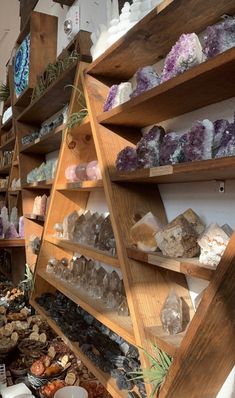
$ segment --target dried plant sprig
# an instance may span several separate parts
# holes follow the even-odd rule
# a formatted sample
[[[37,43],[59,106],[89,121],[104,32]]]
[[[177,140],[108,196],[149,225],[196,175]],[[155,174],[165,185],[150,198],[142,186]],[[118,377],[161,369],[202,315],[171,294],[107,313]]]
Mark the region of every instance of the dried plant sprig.
[[[3,102],[4,102],[9,98],[10,94],[10,89],[8,85],[9,84],[6,84],[2,82],[0,84],[0,101]]]
[[[141,348],[149,360],[151,365],[149,369],[142,369],[129,373],[133,376],[132,380],[144,379],[146,383],[149,383],[153,385],[153,389],[150,398],[155,398],[159,391],[163,383],[171,365],[173,360],[170,356],[163,351],[156,345],[152,344],[154,353],[156,351],[156,358],[152,355],[145,349]]]
[[[85,109],[82,109],[78,112],[71,114],[69,118],[68,119],[67,123],[67,127],[70,131],[74,126],[79,125],[80,125],[85,117],[88,115],[88,110],[84,108]]]

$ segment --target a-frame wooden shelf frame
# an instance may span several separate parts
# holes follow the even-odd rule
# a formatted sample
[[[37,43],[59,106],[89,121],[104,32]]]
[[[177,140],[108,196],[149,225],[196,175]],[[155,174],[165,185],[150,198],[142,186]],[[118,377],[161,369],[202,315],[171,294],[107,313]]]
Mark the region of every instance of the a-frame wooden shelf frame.
[[[165,210],[156,183],[203,181],[215,179],[218,171],[220,179],[234,178],[234,158],[191,164],[187,174],[184,165],[148,170],[132,173],[117,173],[114,168],[116,157],[119,151],[128,145],[134,146],[141,135],[137,127],[143,124],[128,122],[121,109],[114,111],[115,117],[110,123],[103,114],[103,105],[111,84],[131,77],[138,67],[146,65],[146,56],[149,64],[156,62],[166,54],[183,30],[200,32],[208,25],[217,21],[222,14],[235,12],[234,2],[227,0],[222,1],[215,10],[213,1],[205,2],[201,0],[193,1],[166,0],[148,15],[105,53],[83,71],[84,64],[78,67],[75,86],[84,90],[89,116],[82,125],[70,132],[66,131],[61,151],[55,182],[52,188],[52,198],[45,226],[45,231],[35,273],[35,286],[31,302],[39,312],[48,316],[34,301],[41,293],[59,290],[69,298],[80,305],[105,325],[133,344],[150,349],[150,341],[173,356],[173,362],[166,379],[160,391],[160,398],[199,398],[206,397],[215,398],[223,383],[234,365],[235,349],[233,342],[235,323],[233,306],[235,298],[234,282],[235,274],[235,235],[233,235],[217,269],[212,270],[202,266],[194,259],[169,259],[159,256],[153,256],[130,249],[130,229],[136,219],[150,211],[157,215],[162,221],[166,221]],[[110,213],[117,246],[117,265],[122,271],[130,312],[130,319],[126,325],[114,314],[106,313],[87,297],[46,274],[46,263],[50,256],[60,257],[72,255],[76,249],[93,258],[101,254],[97,251],[54,238],[53,225],[74,210],[86,209],[89,193],[98,187],[90,183],[69,185],[65,180],[64,169],[71,164],[93,160],[96,154],[100,164],[103,182],[98,184],[104,191]],[[183,333],[173,336],[163,333],[160,320],[160,312],[164,302],[171,289],[175,290],[184,301],[188,317],[188,322]],[[209,281],[209,286],[205,291],[196,312],[193,310],[185,275],[192,275]],[[87,365],[105,385],[114,398],[127,397],[127,392],[119,391],[111,379],[105,376],[85,358]],[[226,60],[234,63],[234,50],[214,61],[212,68],[205,64],[201,69],[201,73],[213,74],[215,69],[221,65],[221,58],[227,68]],[[165,40],[156,48],[155,39],[164,28],[169,41]],[[222,82],[217,84],[218,94],[214,93],[212,102],[221,101],[223,89]],[[74,140],[79,151],[71,152],[66,142],[67,138]],[[70,105],[70,113],[76,108],[76,93],[74,90]],[[181,78],[186,87],[193,75],[193,71]],[[140,349],[141,363],[143,367],[150,365]],[[71,345],[67,338],[63,336],[55,323],[49,319],[53,328]],[[165,106],[170,100],[171,90],[165,90]],[[176,26],[172,27],[170,22],[176,13],[179,17]],[[129,62],[133,46],[135,48],[136,62]],[[205,99],[201,100],[192,109],[199,108],[205,104]],[[199,18],[194,18],[192,26],[190,17],[195,11]],[[169,84],[178,88],[179,78]],[[153,39],[146,46],[146,39],[152,33]],[[202,87],[195,87],[194,98]],[[146,385],[148,398],[151,392],[150,386]],[[200,69],[195,72],[199,82]],[[136,47],[137,37],[142,45]],[[102,259],[109,265],[107,256]],[[185,112],[182,107],[177,113]]]

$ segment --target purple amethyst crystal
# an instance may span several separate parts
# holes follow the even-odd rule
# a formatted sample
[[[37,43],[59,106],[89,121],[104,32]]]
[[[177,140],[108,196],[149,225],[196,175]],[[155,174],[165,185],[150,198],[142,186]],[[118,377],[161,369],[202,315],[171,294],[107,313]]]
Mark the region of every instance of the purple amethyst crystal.
[[[230,140],[232,135],[231,133],[230,124],[227,120],[223,119],[219,119],[214,122],[214,134],[213,151],[213,155],[216,155],[221,145],[221,141],[223,138],[223,145],[226,145],[229,141]]]
[[[19,219],[19,234],[20,238],[24,238],[24,218],[22,215]]]
[[[14,239],[19,237],[19,236],[13,223],[11,223],[7,229],[5,233],[5,239]]]
[[[137,169],[137,156],[136,149],[128,146],[121,151],[119,153],[116,160],[116,167],[118,171],[133,171]]]
[[[166,57],[163,70],[161,82],[164,82],[184,72],[194,66],[202,62],[203,62],[203,54],[201,45],[199,40],[195,32],[190,34],[182,34],[179,39]]]
[[[138,143],[136,151],[137,151],[137,156],[138,168],[149,168],[154,167],[159,165],[160,150],[160,146],[162,142],[165,132],[162,126],[154,126],[148,133],[144,135]]]
[[[234,156],[235,154],[235,119],[234,117],[234,122],[230,123],[228,121],[224,120],[219,120],[215,122],[214,121],[215,130],[215,132],[217,128],[217,134],[219,138],[214,142],[215,158],[225,157],[230,156]]]
[[[222,23],[216,24],[212,26],[208,26],[205,33],[203,51],[207,58],[210,58],[231,48],[235,46],[235,18],[226,18]]]
[[[3,223],[2,217],[0,217],[0,238],[1,240],[4,236],[4,232]]]
[[[108,111],[113,108],[115,100],[116,94],[117,96],[118,89],[118,85],[112,85],[110,89],[106,100],[103,108],[104,112]]]
[[[151,66],[147,66],[142,68],[138,69],[134,77],[136,80],[136,87],[132,94],[131,93],[131,97],[135,97],[146,91],[147,91],[160,84],[160,78],[153,67]]]
[[[212,159],[212,149],[214,133],[214,128],[213,123],[206,119],[201,122],[199,121],[195,122],[191,129],[181,138],[186,139],[184,147],[184,151],[185,161],[187,162],[201,160]]]
[[[179,147],[179,143],[181,135],[174,133],[176,132],[172,132],[167,134],[163,137],[163,140],[160,149],[160,165],[165,165],[173,163],[178,163],[178,161],[176,161],[175,156],[176,151]]]

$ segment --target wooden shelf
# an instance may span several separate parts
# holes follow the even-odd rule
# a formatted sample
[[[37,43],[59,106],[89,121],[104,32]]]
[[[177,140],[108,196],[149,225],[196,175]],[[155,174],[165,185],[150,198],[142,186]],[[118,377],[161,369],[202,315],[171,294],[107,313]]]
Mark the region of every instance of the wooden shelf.
[[[135,260],[147,263],[176,272],[178,272],[190,276],[210,281],[213,277],[215,273],[215,269],[211,267],[204,265],[200,263],[198,258],[169,258],[164,256],[159,252],[143,252],[137,249],[129,247],[131,248],[127,248],[127,253],[129,257]]]
[[[45,220],[45,216],[32,214],[24,214],[24,218],[25,216],[26,218],[31,220],[36,221],[44,222]]]
[[[98,120],[101,124],[122,125],[137,127],[143,127],[166,120],[191,111],[229,98],[234,96],[235,76],[232,72],[235,68],[235,48],[232,48],[174,78],[169,80],[150,90],[130,100],[125,103],[99,115]],[[226,76],[230,76],[229,80]]]
[[[133,330],[130,317],[118,316],[117,312],[109,309],[105,309],[101,301],[93,298],[88,295],[85,290],[81,288],[77,288],[73,285],[58,279],[47,273],[39,269],[37,273],[38,275],[62,293],[71,300],[81,306],[82,308],[93,316],[99,321],[116,333],[121,336],[131,344],[135,345],[135,340]]]
[[[76,126],[69,130],[69,135],[75,138],[82,135],[90,134],[91,132],[91,128],[90,119],[88,115],[86,118],[84,118],[81,124]]]
[[[13,150],[14,148],[15,140],[15,136],[12,137],[1,145],[0,147],[0,151],[4,151]]]
[[[0,192],[6,192],[7,190],[6,186],[5,188],[0,188]]]
[[[11,189],[8,189],[8,193],[12,195],[16,195],[20,193],[21,192],[21,188],[15,190]]]
[[[72,342],[65,336],[57,325],[48,315],[43,308],[39,306],[35,301],[31,299],[30,303],[39,314],[47,321],[49,325],[54,331],[65,343],[74,353],[94,375],[105,387],[109,392],[113,398],[127,398],[128,391],[120,391],[116,385],[116,381],[107,374],[103,372],[94,365],[80,349],[78,343]]]
[[[117,172],[115,169],[111,174],[111,180],[115,182],[127,182],[144,183],[161,184],[191,182],[218,180],[235,179],[235,156],[224,158],[222,158],[184,163],[173,165],[160,166],[148,169],[142,169],[131,172]]]
[[[47,88],[40,98],[33,101],[20,115],[17,120],[18,121],[22,122],[40,124],[42,123],[51,116],[63,108],[69,100],[71,95],[71,88],[65,88],[66,84],[67,85],[73,84],[73,82],[77,65],[77,60],[69,68],[63,72],[59,78]]]
[[[111,265],[114,267],[119,267],[119,262],[117,258],[110,255],[104,252],[92,247],[86,246],[63,239],[59,239],[52,236],[46,235],[44,239],[48,242],[72,252],[78,252],[82,255],[93,258],[95,260],[100,261],[106,264]]]
[[[9,131],[11,129],[12,125],[12,117],[11,117],[1,126],[1,130],[5,131]]]
[[[23,239],[18,238],[14,239],[0,239],[0,248],[17,247],[24,247],[25,245],[25,240]]]
[[[98,180],[96,181],[88,181],[74,182],[63,184],[58,184],[56,188],[59,191],[93,191],[103,189],[103,182],[102,180]]]
[[[23,153],[42,154],[46,154],[54,151],[59,149],[60,148],[63,132],[63,131],[66,127],[65,123],[57,128],[52,132],[37,139],[34,142],[27,145],[22,146],[20,152]]]
[[[7,165],[1,168],[0,169],[0,175],[5,175],[9,174],[11,166],[12,165]]]
[[[54,180],[42,180],[44,181],[33,182],[35,183],[26,184],[21,188],[25,189],[48,189],[50,190]]]
[[[216,23],[224,14],[233,15],[235,12],[235,6],[233,0],[222,1],[215,5],[214,0],[208,0],[205,5],[204,0],[166,0],[153,10],[107,50],[107,51],[94,61],[87,69],[88,73],[98,76],[114,77],[120,80],[126,80],[133,76],[139,67],[156,64],[159,60],[165,57],[182,33],[202,32],[207,26]],[[189,91],[190,101],[194,95]],[[130,63],[132,54],[135,58]],[[191,17],[193,9],[193,20]]]

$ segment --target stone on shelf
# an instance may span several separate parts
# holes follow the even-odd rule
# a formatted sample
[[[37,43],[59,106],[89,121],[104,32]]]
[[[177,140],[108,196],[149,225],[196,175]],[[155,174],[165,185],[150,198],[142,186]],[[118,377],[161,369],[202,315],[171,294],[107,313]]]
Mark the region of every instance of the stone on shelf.
[[[207,58],[211,58],[235,46],[235,17],[227,18],[222,22],[211,26],[208,26],[205,32],[203,50]]]
[[[199,247],[197,242],[198,234],[196,231],[196,229],[182,214],[177,217],[160,231],[156,233],[156,238],[159,249],[161,250],[164,256],[173,257],[187,257],[191,258],[199,254]]]
[[[155,251],[157,248],[156,233],[162,229],[162,224],[160,220],[150,212],[143,217],[131,228],[130,235],[133,244],[136,245],[139,250],[146,251]]]
[[[79,217],[77,211],[74,211],[65,217],[63,221],[63,238],[68,240],[72,240],[73,238],[74,231],[75,227],[75,225]]]
[[[201,249],[201,253],[199,259],[201,263],[215,267],[217,267],[224,252],[231,236],[231,228],[226,225],[221,228],[218,224],[211,224],[200,238],[198,241],[198,243]]]
[[[0,239],[4,238],[4,230],[2,217],[0,217]]]
[[[161,81],[162,83],[182,73],[196,65],[204,61],[204,57],[201,45],[197,35],[194,33],[190,34],[182,34],[179,39],[166,57],[163,70]]]
[[[118,154],[115,165],[116,165],[116,169],[119,171],[133,171],[137,169],[137,153],[135,148],[128,146],[127,147],[120,151]]]
[[[175,293],[171,292],[168,296],[165,302],[161,311],[161,320],[163,328],[164,331],[169,334],[172,335],[182,332],[183,326],[182,304],[181,298]]]
[[[159,165],[160,153],[160,146],[162,142],[165,133],[164,129],[160,126],[153,126],[148,133],[144,135],[138,143],[136,148],[137,154],[137,160],[139,168],[149,168],[154,167]]]
[[[179,144],[181,136],[181,134],[178,134],[174,132],[171,132],[164,135],[162,143],[160,147],[160,165],[166,165],[171,164],[180,163],[181,158],[183,162],[183,152],[182,155],[180,150],[179,152]]]
[[[182,214],[186,219],[192,226],[197,234],[199,235],[203,233],[205,229],[205,226],[200,217],[190,208],[189,208]]]
[[[46,215],[47,203],[47,197],[44,193],[44,195],[42,195],[41,200],[40,212],[39,215],[44,216]]]
[[[120,85],[115,85],[111,86],[110,90],[105,103],[104,106],[104,112],[108,111],[113,108],[120,105],[129,100],[132,93],[132,84],[129,82],[126,82],[122,83],[118,84]]]
[[[156,72],[156,70],[151,66],[145,66],[147,67],[139,68],[133,77],[134,84],[135,88],[131,95],[131,97],[135,97],[141,94],[142,93],[147,91],[160,84],[160,78]]]
[[[24,238],[24,218],[22,215],[19,219],[19,234],[20,238]]]
[[[235,154],[235,114],[234,116],[234,121],[230,123],[228,121],[224,120],[218,120],[214,122],[215,129],[214,148],[214,154],[215,158],[219,158],[223,157],[234,156]]]
[[[34,200],[33,210],[33,214],[38,215],[40,215],[41,207],[41,203],[42,197],[40,196],[36,196]]]
[[[100,169],[99,164],[97,160],[94,160],[90,162],[87,164],[86,170],[86,173],[88,180],[94,181],[99,180],[102,178]]]
[[[180,138],[184,141],[183,147],[184,155],[184,161],[188,162],[192,161],[212,159],[212,152],[214,133],[214,126],[212,122],[206,119],[204,120],[195,122],[189,131]]]
[[[1,210],[1,216],[3,225],[3,229],[4,235],[6,231],[9,226],[9,219],[8,210],[6,206],[3,206]]]
[[[19,236],[16,229],[15,225],[12,223],[11,222],[5,233],[5,239],[14,239],[19,237]]]

